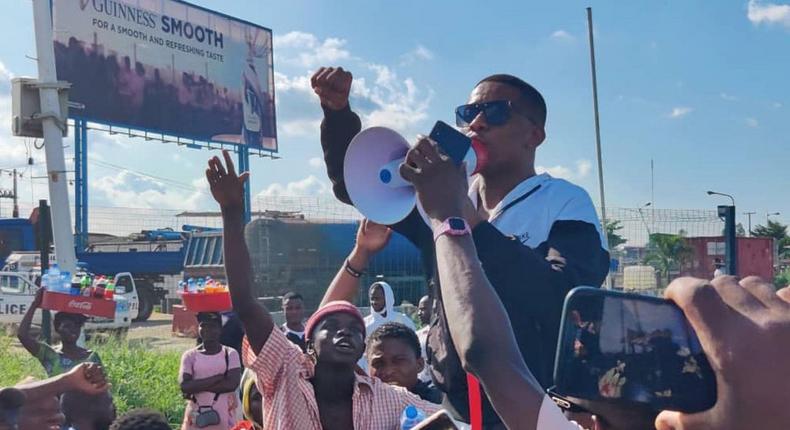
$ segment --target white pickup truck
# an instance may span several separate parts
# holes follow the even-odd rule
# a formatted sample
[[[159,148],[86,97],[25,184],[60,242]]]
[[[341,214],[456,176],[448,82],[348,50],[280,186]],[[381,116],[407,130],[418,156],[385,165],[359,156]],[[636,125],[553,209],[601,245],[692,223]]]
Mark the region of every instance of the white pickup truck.
[[[0,324],[7,326],[15,326],[19,324],[33,300],[37,287],[25,273],[0,271]],[[133,278],[130,273],[120,273],[115,276],[114,281],[116,286],[115,295],[125,297],[129,306],[125,309],[116,307],[115,319],[96,317],[89,317],[84,327],[85,332],[102,331],[110,331],[122,333],[128,330],[132,320],[137,314],[139,306],[139,301]],[[41,313],[37,311],[33,323],[40,326],[41,322]]]

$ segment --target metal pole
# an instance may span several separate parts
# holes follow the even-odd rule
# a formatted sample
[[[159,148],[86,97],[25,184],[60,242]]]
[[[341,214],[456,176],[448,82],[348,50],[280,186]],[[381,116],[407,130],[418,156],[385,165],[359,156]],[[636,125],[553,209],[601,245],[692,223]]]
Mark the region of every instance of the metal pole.
[[[13,169],[13,205],[12,218],[19,218],[18,194],[17,177],[17,169]]]
[[[39,287],[41,287],[41,282],[46,272],[49,268],[49,252],[52,236],[51,212],[47,204],[46,200],[39,200],[38,223],[38,241],[40,264],[40,268]],[[47,343],[51,343],[51,315],[49,310],[42,309],[42,335]]]
[[[83,251],[88,245],[88,215],[87,164],[87,132],[86,121],[79,119],[75,119],[74,124],[74,141],[75,163],[75,224],[76,246],[78,250]]]
[[[245,145],[238,145],[238,173],[240,174],[250,169],[249,162],[249,148]],[[244,184],[244,210],[243,219],[245,224],[248,224],[251,220],[251,207],[250,184],[248,179]]]
[[[744,212],[744,216],[745,214],[747,216],[747,220],[748,226],[747,235],[748,237],[752,237],[751,220],[751,216],[757,213],[755,212]]]
[[[602,222],[605,227],[606,223],[606,211],[602,160],[598,102],[597,81],[594,45],[592,17],[592,12],[591,7],[587,7],[588,31],[589,37],[593,95],[595,128],[596,136],[596,148],[598,168],[598,176],[601,205]]]
[[[58,264],[62,270],[75,273],[76,261],[74,242],[71,227],[71,218],[61,126],[66,127],[65,123],[59,125],[61,115],[58,91],[55,85],[57,79],[55,65],[51,12],[48,0],[33,0],[33,11],[37,53],[37,61],[40,86],[40,102],[42,113],[47,114],[42,120],[50,200],[51,200],[53,233]]]

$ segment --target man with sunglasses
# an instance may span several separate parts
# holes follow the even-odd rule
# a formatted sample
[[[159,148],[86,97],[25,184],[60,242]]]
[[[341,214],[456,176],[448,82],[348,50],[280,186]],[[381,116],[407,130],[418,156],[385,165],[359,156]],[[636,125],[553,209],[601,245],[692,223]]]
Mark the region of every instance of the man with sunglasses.
[[[469,189],[460,186],[455,172],[445,169],[426,169],[442,155],[435,142],[423,136],[408,153],[399,173],[413,183],[422,201],[435,201],[437,207],[458,208],[463,216],[447,212],[446,223],[432,231],[416,210],[393,228],[411,240],[422,251],[428,277],[435,276],[435,236],[471,234],[486,274],[508,312],[518,345],[525,361],[543,388],[550,386],[563,300],[569,290],[578,285],[600,286],[607,274],[609,257],[592,201],[583,189],[564,180],[535,172],[535,151],[545,138],[546,105],[540,93],[524,81],[509,75],[492,75],[482,80],[474,88],[467,103],[456,109],[457,125],[487,153],[487,160]],[[343,177],[344,156],[351,139],[360,131],[361,121],[348,105],[352,76],[341,68],[320,68],[312,77],[311,83],[321,102],[325,117],[321,125],[321,140],[328,172],[336,198],[351,205]],[[436,291],[437,305],[428,338],[427,351],[436,384],[445,394],[444,406],[458,418],[469,422],[467,378],[450,337],[440,292]],[[488,401],[484,401],[483,420],[486,428],[501,428],[501,422]],[[478,351],[490,355],[496,351]]]

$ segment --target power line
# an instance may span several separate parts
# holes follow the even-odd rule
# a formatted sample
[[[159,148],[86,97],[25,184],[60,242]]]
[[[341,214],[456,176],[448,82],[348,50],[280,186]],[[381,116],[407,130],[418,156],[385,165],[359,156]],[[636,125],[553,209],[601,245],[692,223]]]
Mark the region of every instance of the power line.
[[[199,192],[204,194],[208,194],[206,191],[188,184],[176,180],[138,171],[103,161],[96,160],[91,158],[92,162],[102,167],[128,172],[139,176],[164,182],[169,184],[178,186],[187,190]]]

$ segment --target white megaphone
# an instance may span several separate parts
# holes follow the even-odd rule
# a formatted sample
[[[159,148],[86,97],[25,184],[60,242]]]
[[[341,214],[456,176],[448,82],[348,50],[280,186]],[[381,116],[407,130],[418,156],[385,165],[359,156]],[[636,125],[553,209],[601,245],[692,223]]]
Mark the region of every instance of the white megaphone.
[[[345,155],[344,164],[344,181],[350,198],[353,204],[366,218],[380,224],[391,225],[403,220],[417,205],[415,188],[399,174],[399,167],[403,162],[410,147],[409,143],[398,133],[386,127],[371,127],[361,131],[352,140]],[[484,147],[474,140],[463,158],[470,176],[478,172],[487,158]],[[437,142],[443,149],[442,142]]]

